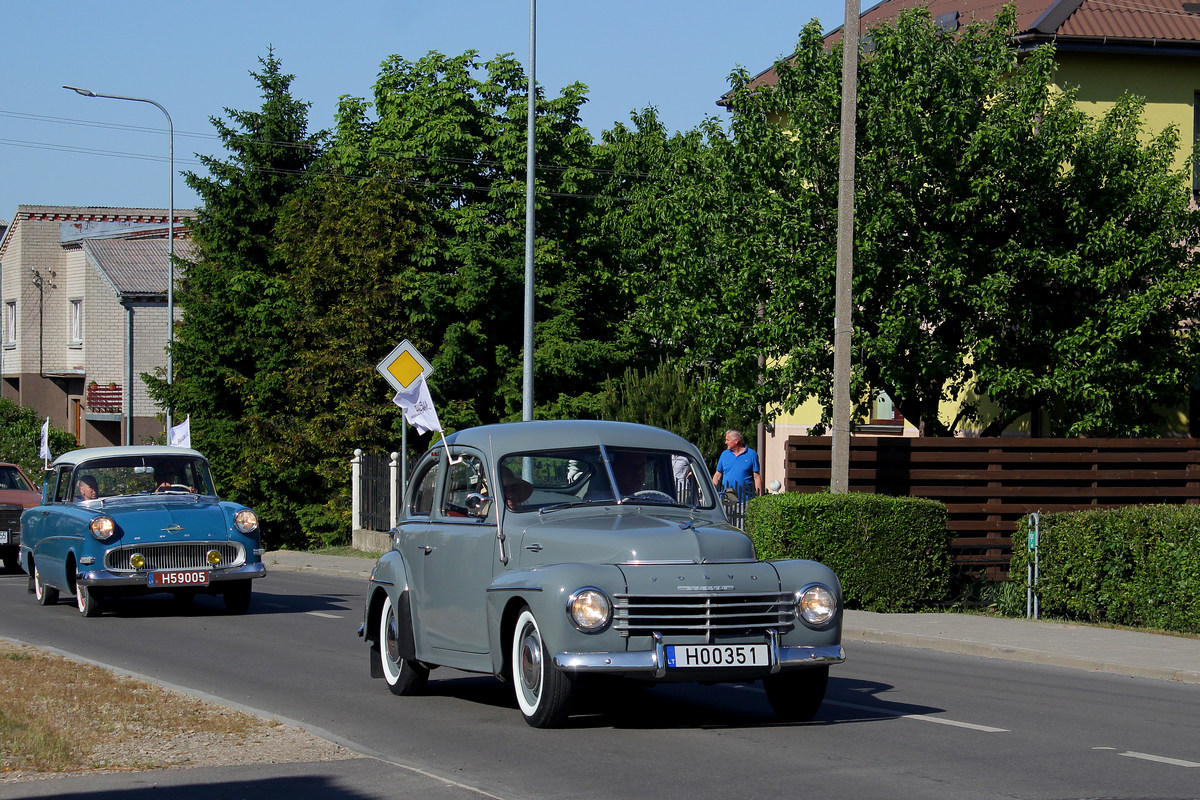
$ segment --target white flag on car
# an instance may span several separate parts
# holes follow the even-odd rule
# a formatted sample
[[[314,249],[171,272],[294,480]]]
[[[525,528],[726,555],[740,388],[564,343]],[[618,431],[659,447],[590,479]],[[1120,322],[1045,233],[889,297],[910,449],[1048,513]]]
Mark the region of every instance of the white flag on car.
[[[423,374],[393,397],[393,402],[402,408],[406,421],[423,434],[430,431],[443,431],[431,398]]]
[[[49,445],[49,417],[46,418],[41,430],[41,437],[39,453],[39,457],[42,457],[47,464],[52,458]]]
[[[169,429],[168,444],[172,446],[187,448],[191,448],[190,427],[190,413],[182,423]]]

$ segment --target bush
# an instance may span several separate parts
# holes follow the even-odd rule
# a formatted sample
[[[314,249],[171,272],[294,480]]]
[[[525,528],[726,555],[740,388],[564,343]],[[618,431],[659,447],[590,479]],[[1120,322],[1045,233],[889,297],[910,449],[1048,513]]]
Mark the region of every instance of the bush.
[[[1039,530],[1037,594],[1041,613],[1073,619],[1192,633],[1200,633],[1200,505],[1158,505],[1041,515]],[[1033,556],[1027,546],[1029,519],[1024,518],[1015,538],[1009,578],[1024,593],[1028,586],[1027,567]]]
[[[746,528],[761,559],[805,558],[820,561],[834,570],[840,579],[846,602],[874,611],[901,611],[922,608],[945,599],[949,588],[951,536],[944,504],[922,498],[901,498],[855,493],[834,495],[826,493],[811,494],[789,493],[753,498],[747,507]]]
[[[43,471],[43,460],[38,454],[41,441],[41,428],[45,418],[39,418],[32,408],[19,406],[8,399],[0,399],[0,461],[19,464],[34,481],[40,485]],[[74,436],[51,425],[49,433],[49,442],[52,455],[56,457],[77,447]]]

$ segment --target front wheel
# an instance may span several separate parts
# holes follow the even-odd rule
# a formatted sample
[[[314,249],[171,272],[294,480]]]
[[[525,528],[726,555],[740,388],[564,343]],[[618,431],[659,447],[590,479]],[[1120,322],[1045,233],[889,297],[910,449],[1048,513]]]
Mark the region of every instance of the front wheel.
[[[84,617],[94,617],[99,616],[102,612],[102,603],[97,591],[90,586],[86,586],[76,582],[76,594],[77,608]]]
[[[43,606],[52,605],[58,602],[59,596],[59,590],[46,584],[42,578],[40,571],[35,562],[32,577],[35,599],[38,604]]]
[[[248,578],[227,583],[222,592],[223,601],[227,613],[236,615],[245,614],[248,610],[251,598],[251,582]]]
[[[524,606],[519,615],[514,629],[511,651],[511,669],[517,702],[527,723],[533,727],[546,728],[561,726],[567,720],[573,684],[572,677],[552,664],[552,655],[546,652],[537,621],[530,609]]]
[[[402,657],[400,653],[400,629],[398,616],[394,605],[390,597],[385,596],[379,619],[379,661],[385,681],[392,693],[399,696],[417,694],[425,687],[429,673],[429,669],[416,661]]]
[[[763,679],[764,687],[767,698],[776,714],[781,720],[798,722],[809,721],[815,716],[823,701],[827,687],[829,670],[828,666],[810,668],[767,676]]]

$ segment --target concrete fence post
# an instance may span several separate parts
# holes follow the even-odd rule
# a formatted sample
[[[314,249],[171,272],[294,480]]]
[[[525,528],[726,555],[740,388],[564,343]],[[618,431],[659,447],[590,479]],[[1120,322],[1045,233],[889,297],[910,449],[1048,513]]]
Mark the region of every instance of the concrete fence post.
[[[355,449],[351,462],[352,470],[352,532],[362,529],[362,470],[363,450]]]
[[[403,489],[400,477],[401,468],[400,461],[400,454],[393,451],[390,455],[389,473],[390,483],[390,527],[394,529],[398,525],[400,517],[400,501]]]

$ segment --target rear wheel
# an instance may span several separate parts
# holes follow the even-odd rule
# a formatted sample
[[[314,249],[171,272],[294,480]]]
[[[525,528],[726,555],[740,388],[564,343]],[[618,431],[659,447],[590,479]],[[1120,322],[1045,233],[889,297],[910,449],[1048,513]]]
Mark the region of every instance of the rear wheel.
[[[396,609],[390,597],[385,595],[379,619],[379,661],[382,672],[389,689],[394,694],[400,696],[415,694],[421,691],[425,686],[428,678],[429,670],[417,661],[402,657],[400,653],[400,623]]]
[[[766,676],[763,680],[765,692],[770,703],[777,716],[783,721],[809,721],[818,711],[823,701],[827,686],[829,670],[828,665]]]
[[[511,651],[511,669],[517,702],[527,723],[533,727],[544,728],[561,726],[567,720],[573,684],[573,677],[554,666],[551,655],[545,651],[544,644],[536,618],[528,607],[524,607],[519,614],[514,630]]]
[[[223,603],[228,614],[245,614],[248,610],[251,599],[251,582],[248,578],[227,583],[222,591]]]
[[[32,578],[35,598],[38,604],[43,606],[50,605],[57,603],[59,598],[59,590],[46,584],[42,578],[40,571],[35,562]]]
[[[77,582],[76,585],[76,597],[77,607],[81,614],[86,617],[94,617],[99,616],[102,612],[102,602],[96,590],[89,586],[83,585]]]

